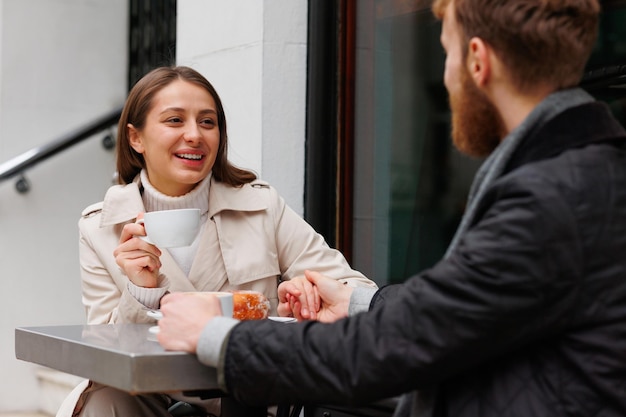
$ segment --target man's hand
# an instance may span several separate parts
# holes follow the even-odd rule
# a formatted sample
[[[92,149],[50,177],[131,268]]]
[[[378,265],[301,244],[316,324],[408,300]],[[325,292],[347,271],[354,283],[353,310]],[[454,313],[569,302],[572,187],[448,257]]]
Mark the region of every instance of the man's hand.
[[[163,317],[159,322],[159,331],[157,338],[160,344],[166,349],[196,353],[199,338],[204,327],[213,317],[221,315],[220,301],[215,295],[196,293],[172,293],[164,296],[161,300],[161,310]]]
[[[305,277],[308,282],[313,285],[313,302],[309,303],[307,295],[302,293],[296,286],[289,286],[287,281],[279,286],[279,314],[284,315],[291,313],[299,320],[305,319],[303,312],[305,309],[309,311],[315,307],[315,319],[324,322],[332,322],[344,317],[347,317],[350,300],[353,288],[339,281],[327,277],[317,272],[306,270]],[[316,299],[319,304],[315,304]]]

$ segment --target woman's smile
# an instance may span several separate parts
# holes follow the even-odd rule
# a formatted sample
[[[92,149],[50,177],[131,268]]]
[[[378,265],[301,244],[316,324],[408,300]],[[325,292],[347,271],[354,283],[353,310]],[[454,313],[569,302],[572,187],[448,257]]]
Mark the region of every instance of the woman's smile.
[[[182,162],[189,166],[202,166],[206,158],[204,152],[184,150],[184,151],[177,152],[173,155],[177,158]]]

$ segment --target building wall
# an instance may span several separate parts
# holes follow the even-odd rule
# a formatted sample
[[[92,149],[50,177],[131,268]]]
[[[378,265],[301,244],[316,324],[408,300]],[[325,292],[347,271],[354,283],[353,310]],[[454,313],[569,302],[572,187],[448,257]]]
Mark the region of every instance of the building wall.
[[[306,0],[178,0],[178,25],[177,63],[197,68],[215,85],[224,103],[228,122],[231,160],[238,165],[252,169],[277,188],[291,207],[301,214],[303,205],[306,54]],[[66,134],[122,104],[126,96],[128,20],[128,0],[0,0],[0,164],[20,154]],[[77,221],[83,208],[101,199],[111,183],[114,166],[114,153],[101,147],[102,133],[40,164],[25,173],[32,189],[26,194],[16,193],[13,180],[0,182],[0,282],[3,292],[0,320],[0,412],[37,409],[41,392],[35,376],[38,366],[15,359],[13,330],[17,327],[84,323],[77,254]]]
[[[127,0],[2,0],[0,19],[0,164],[35,147],[45,144],[120,106],[126,95]],[[80,299],[79,270],[77,256],[77,220],[84,206],[99,200],[110,183],[114,169],[112,152],[105,150],[100,143],[102,133],[40,164],[26,173],[32,189],[26,194],[17,193],[12,179],[0,183],[0,282],[3,292],[0,322],[0,411],[32,409],[37,405],[38,386],[35,375],[36,366],[14,358],[14,327],[83,323],[84,314]]]
[[[303,212],[305,115],[306,79],[307,0],[231,0],[178,0],[177,63],[195,68],[207,77],[219,93],[225,108],[229,137],[229,157],[236,165],[254,170],[259,176],[272,184],[298,214]]]

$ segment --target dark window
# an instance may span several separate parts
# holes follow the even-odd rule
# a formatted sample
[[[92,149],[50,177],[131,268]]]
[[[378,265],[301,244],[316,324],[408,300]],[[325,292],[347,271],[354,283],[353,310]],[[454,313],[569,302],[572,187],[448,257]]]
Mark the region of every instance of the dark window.
[[[310,0],[307,152],[306,217],[328,240],[345,253],[353,266],[381,284],[399,282],[431,266],[442,257],[463,213],[471,180],[481,162],[462,155],[454,149],[450,137],[450,116],[447,93],[443,83],[444,54],[439,41],[441,27],[430,11],[431,0]],[[607,101],[624,125],[626,109],[626,0],[604,1],[598,42],[581,85],[601,100]]]
[[[587,66],[586,72],[581,85],[597,98],[608,103],[614,114],[622,124],[626,127],[626,24],[626,0],[610,0],[602,2],[603,12],[601,16],[598,38],[596,45]]]
[[[353,265],[381,284],[399,282],[432,265],[442,257],[463,212],[470,181],[480,161],[461,156],[451,144],[449,106],[443,80],[444,53],[439,41],[441,24],[431,15],[430,1],[361,0],[357,2],[355,133],[355,171],[353,225],[354,236]]]
[[[130,9],[129,18],[129,66],[128,87],[132,87],[140,78],[152,69],[159,66],[171,65],[175,63],[176,51],[176,0],[130,0],[129,5]]]
[[[432,17],[429,1],[367,0],[322,1],[309,1],[309,64],[305,217],[331,243],[344,253],[354,267],[381,284],[401,281],[436,262],[445,250],[463,210],[469,182],[479,162],[461,156],[451,147],[447,96],[442,80],[444,56],[439,41],[440,24]]]

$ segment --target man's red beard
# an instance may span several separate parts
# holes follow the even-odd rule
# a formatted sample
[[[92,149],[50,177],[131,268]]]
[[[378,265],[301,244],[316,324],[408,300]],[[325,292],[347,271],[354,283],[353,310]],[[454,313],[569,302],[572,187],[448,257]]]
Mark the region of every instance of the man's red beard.
[[[477,157],[484,157],[488,155],[497,147],[504,135],[505,130],[503,122],[496,108],[483,93],[476,86],[471,79],[468,71],[464,68],[461,75],[461,90],[455,94],[450,94],[450,105],[452,113],[452,140],[458,150],[470,156]]]

